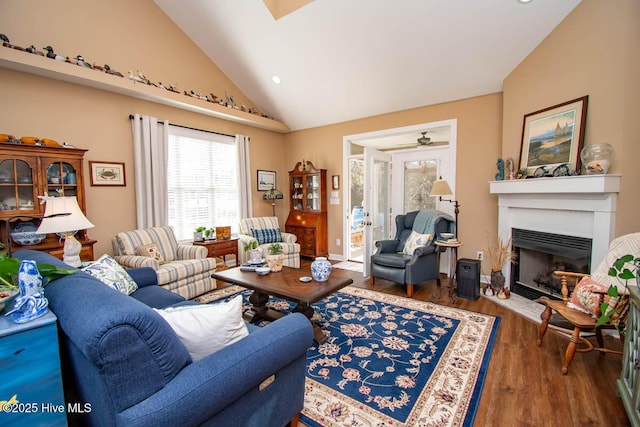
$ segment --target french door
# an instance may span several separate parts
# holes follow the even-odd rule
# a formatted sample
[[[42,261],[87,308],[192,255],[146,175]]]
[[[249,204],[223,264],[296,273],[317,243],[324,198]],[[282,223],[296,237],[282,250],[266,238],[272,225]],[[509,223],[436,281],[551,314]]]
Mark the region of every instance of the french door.
[[[386,153],[369,148],[364,148],[364,199],[363,203],[364,211],[364,238],[363,273],[364,277],[369,276],[370,270],[369,260],[375,249],[375,241],[389,239],[391,230],[391,155]]]

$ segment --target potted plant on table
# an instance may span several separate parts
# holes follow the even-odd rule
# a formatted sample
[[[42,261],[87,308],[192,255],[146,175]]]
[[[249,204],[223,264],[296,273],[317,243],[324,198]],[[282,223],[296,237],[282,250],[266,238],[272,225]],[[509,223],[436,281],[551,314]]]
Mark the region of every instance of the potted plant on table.
[[[262,254],[258,247],[257,240],[253,239],[244,246],[244,250],[248,255],[249,262],[253,264],[258,264],[262,262]]]
[[[268,254],[266,258],[268,266],[269,266],[272,272],[280,272],[283,267],[283,262],[284,258],[282,246],[278,243],[272,243],[268,248]]]
[[[203,226],[199,226],[201,227],[197,227],[194,231],[194,241],[203,241],[204,239],[204,233],[207,228]]]

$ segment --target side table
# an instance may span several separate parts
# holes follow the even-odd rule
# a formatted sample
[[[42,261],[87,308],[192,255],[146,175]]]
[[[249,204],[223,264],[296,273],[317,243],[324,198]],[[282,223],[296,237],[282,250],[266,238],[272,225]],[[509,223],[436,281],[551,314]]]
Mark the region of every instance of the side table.
[[[23,324],[15,324],[3,315],[0,315],[0,359],[2,367],[2,381],[0,381],[0,401],[4,402],[0,415],[2,425],[22,426],[31,425],[67,426],[66,414],[67,409],[64,399],[56,322],[57,318],[53,313],[49,312],[39,318]]]
[[[235,262],[234,267],[238,265],[239,260],[238,247],[238,238],[230,238],[232,239],[220,240],[209,240],[193,242],[194,245],[207,247],[208,252],[208,256],[213,258],[218,257],[222,259],[224,265],[223,269],[227,268],[225,256],[230,255],[235,255]]]
[[[435,240],[434,243],[437,246],[444,248],[444,252],[449,251],[449,272],[448,276],[449,280],[448,286],[449,290],[449,297],[452,303],[454,303],[455,299],[454,297],[456,292],[455,274],[457,261],[457,251],[459,247],[463,246],[463,242],[458,241],[448,242]],[[440,256],[441,252],[438,252],[438,266],[440,263]]]

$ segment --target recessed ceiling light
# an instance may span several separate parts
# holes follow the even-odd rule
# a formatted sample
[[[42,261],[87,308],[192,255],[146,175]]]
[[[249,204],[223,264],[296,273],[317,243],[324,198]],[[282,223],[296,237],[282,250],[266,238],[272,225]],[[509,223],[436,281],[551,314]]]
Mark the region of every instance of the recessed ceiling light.
[[[523,4],[527,4],[533,1],[534,0],[517,0],[517,2]]]
[[[275,84],[279,84],[281,83],[281,79],[276,75],[273,75],[271,79],[272,79],[272,80]]]

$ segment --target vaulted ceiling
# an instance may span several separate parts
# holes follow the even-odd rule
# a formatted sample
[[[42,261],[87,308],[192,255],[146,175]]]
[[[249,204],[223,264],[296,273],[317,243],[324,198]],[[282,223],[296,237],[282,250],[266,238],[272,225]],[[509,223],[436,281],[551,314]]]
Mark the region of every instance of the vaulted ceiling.
[[[505,77],[576,7],[580,0],[533,0],[526,4],[513,0],[290,0],[302,6],[281,16],[272,12],[280,0],[154,0],[163,11],[187,34],[260,110],[285,123],[293,130],[303,129],[423,106],[500,92]],[[273,75],[280,77],[280,85],[272,81]]]

